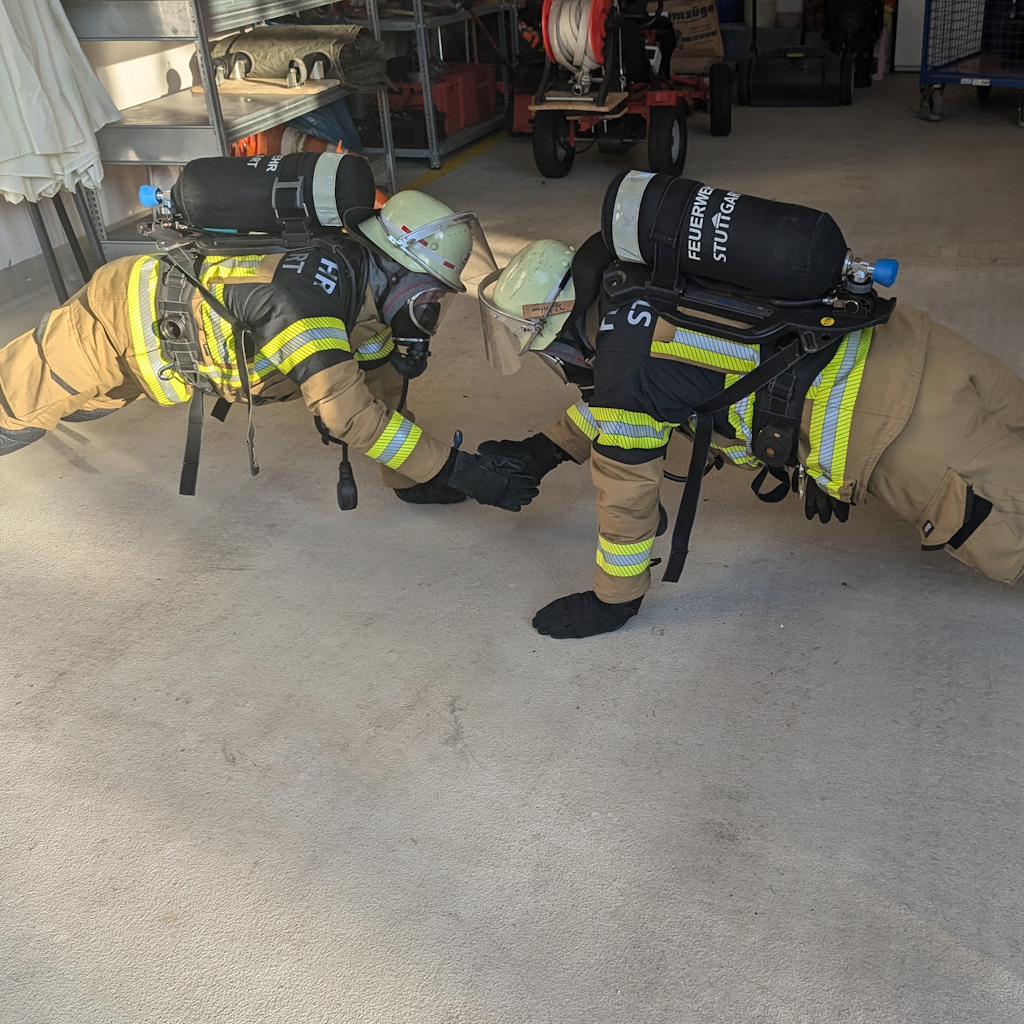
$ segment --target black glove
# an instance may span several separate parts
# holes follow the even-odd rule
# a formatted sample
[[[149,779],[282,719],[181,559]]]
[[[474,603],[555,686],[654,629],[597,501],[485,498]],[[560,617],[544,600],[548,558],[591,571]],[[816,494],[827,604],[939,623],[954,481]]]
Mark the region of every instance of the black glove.
[[[515,472],[534,479],[537,484],[549,472],[565,461],[573,461],[570,455],[543,434],[535,434],[520,441],[508,440],[496,441],[492,440],[481,443],[478,447],[478,453],[491,459],[492,468],[505,472]]]
[[[540,633],[557,639],[570,638],[583,638],[617,630],[638,613],[642,600],[642,596],[629,602],[613,604],[601,601],[593,591],[568,595],[553,601],[537,612],[532,621],[532,626]]]
[[[451,487],[463,492],[480,503],[516,512],[524,505],[529,503],[539,493],[534,478],[517,472],[515,465],[510,464],[507,472],[494,467],[494,460],[479,455],[453,450],[454,465],[447,482]]]
[[[439,472],[429,480],[412,486],[395,490],[396,495],[405,502],[420,504],[446,504],[464,502],[467,496],[464,492],[452,488],[448,482],[455,464],[458,452],[453,447],[445,464]]]
[[[824,525],[831,520],[833,513],[839,522],[846,522],[849,516],[850,504],[834,498],[818,486],[814,480],[808,477],[806,481],[805,502],[805,515],[807,520],[811,521],[817,516]]]

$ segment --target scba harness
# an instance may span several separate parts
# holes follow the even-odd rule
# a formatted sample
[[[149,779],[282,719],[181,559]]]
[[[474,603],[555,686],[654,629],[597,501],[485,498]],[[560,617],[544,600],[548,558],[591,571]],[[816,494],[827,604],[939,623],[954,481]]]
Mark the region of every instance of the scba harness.
[[[251,324],[245,322],[202,282],[204,261],[211,257],[226,258],[294,252],[311,249],[328,254],[330,266],[338,268],[342,279],[337,284],[342,321],[348,324],[355,323],[368,280],[367,252],[355,243],[343,239],[329,240],[313,237],[285,245],[280,239],[256,240],[239,247],[236,239],[229,245],[216,237],[197,235],[186,237],[158,228],[150,233],[160,248],[160,267],[156,293],[156,320],[161,349],[171,370],[192,388],[186,444],[179,494],[195,494],[201,445],[204,395],[217,395],[215,384],[201,368],[202,349],[194,305],[197,294],[210,311],[230,326],[234,360],[239,376],[241,397],[247,409],[247,447],[251,475],[258,476],[260,469],[255,450],[252,408],[260,400],[253,396],[249,364],[255,354]],[[222,422],[233,404],[218,396],[211,414]],[[342,478],[352,479],[346,444],[343,450]],[[327,430],[317,422],[317,429],[323,438]],[[355,507],[346,500],[338,499],[342,507]]]
[[[808,391],[847,340],[888,321],[897,300],[879,297],[872,283],[893,284],[897,269],[895,261],[855,261],[833,219],[820,211],[772,202],[663,175],[629,172],[612,181],[604,202],[601,233],[608,261],[601,285],[605,301],[619,306],[642,300],[654,313],[679,329],[755,347],[756,366],[726,377],[731,381],[720,393],[697,404],[684,430],[693,437],[693,448],[663,581],[677,582],[685,563],[702,483],[711,455],[714,418],[754,396],[750,433],[750,455],[763,467],[754,482],[755,493],[766,502],[782,500],[791,487],[788,469],[796,466],[801,419]],[[769,474],[781,484],[764,495],[759,488]]]
[[[192,390],[179,494],[195,495],[202,438],[204,396],[218,394],[214,383],[202,369],[202,346],[193,304],[197,294],[210,310],[230,326],[242,400],[247,405],[247,448],[251,475],[261,472],[254,446],[253,399],[249,363],[255,355],[251,326],[237,315],[202,282],[204,262],[210,258],[247,258],[313,249],[329,255],[328,265],[340,272],[338,281],[326,282],[338,288],[345,324],[354,324],[369,278],[367,250],[340,235],[341,218],[346,209],[373,206],[374,186],[372,173],[364,160],[339,154],[303,154],[251,158],[209,158],[189,162],[168,195],[148,186],[139,191],[143,203],[154,208],[153,224],[147,233],[159,249],[159,274],[155,295],[157,337],[169,371],[182,379]],[[315,421],[325,445],[334,442],[343,445],[338,490],[340,508],[355,508],[357,497],[346,444],[331,437],[321,422]],[[211,415],[223,422],[232,404],[218,396]]]

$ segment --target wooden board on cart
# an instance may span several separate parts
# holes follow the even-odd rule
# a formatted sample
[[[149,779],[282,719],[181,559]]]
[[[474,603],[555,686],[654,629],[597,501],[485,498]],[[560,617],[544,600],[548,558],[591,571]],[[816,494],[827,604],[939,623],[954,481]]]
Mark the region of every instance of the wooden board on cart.
[[[530,104],[529,109],[531,113],[543,110],[556,110],[568,113],[584,115],[588,113],[595,113],[608,114],[614,112],[627,101],[629,93],[625,92],[609,92],[605,103],[600,105],[593,101],[582,100],[569,95],[563,96],[554,96],[550,94],[542,104]]]
[[[218,92],[222,94],[268,95],[279,95],[302,96],[315,95],[340,85],[340,81],[332,79],[308,80],[305,84],[288,89],[286,79],[268,79],[248,77],[244,79],[225,79],[218,87]],[[191,89],[192,94],[200,94],[204,91],[202,85],[194,85]]]

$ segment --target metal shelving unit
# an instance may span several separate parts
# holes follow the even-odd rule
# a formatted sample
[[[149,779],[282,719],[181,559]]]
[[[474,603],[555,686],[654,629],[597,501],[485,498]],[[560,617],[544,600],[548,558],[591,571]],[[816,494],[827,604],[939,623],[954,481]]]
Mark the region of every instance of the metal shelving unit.
[[[65,10],[80,41],[140,41],[194,43],[203,94],[194,94],[187,89],[124,109],[121,121],[106,126],[97,133],[101,159],[106,164],[179,165],[197,157],[227,155],[231,143],[292,119],[349,94],[344,87],[331,88],[312,95],[280,96],[220,94],[216,87],[209,37],[243,29],[315,5],[309,0],[64,0]],[[388,105],[383,91],[378,102],[384,148],[378,151],[383,158],[373,162],[375,178],[393,192],[397,185]],[[134,225],[109,234],[97,216],[97,226],[107,258],[145,250],[149,246],[138,238]],[[379,40],[375,6],[370,6],[367,25]]]
[[[510,67],[518,61],[518,6],[516,0],[495,0],[491,2],[474,4],[472,12],[464,10],[442,15],[426,17],[422,0],[411,0],[413,19],[383,17],[379,19],[379,32],[415,33],[419,68],[426,69],[430,55],[427,32],[437,31],[440,51],[440,28],[456,24],[467,23],[475,16],[497,15],[498,46],[506,60],[502,70],[506,103],[512,95]],[[401,148],[394,151],[396,156],[404,158],[427,158],[434,169],[441,167],[442,157],[499,127],[505,119],[504,112],[477,125],[470,125],[454,133],[441,142],[438,137],[429,75],[423,75],[423,92],[427,146],[423,148]],[[371,19],[377,19],[377,0],[366,0]]]

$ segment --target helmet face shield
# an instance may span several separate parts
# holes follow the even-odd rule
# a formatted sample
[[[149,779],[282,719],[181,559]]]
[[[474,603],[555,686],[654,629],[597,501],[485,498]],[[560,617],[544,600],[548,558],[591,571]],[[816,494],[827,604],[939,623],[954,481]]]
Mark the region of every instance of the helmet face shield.
[[[572,308],[572,301],[558,301],[559,288],[545,302],[522,308],[525,316],[518,316],[504,311],[495,304],[493,297],[494,288],[502,271],[494,270],[479,284],[478,291],[486,357],[490,365],[506,376],[517,372],[533,344],[553,327],[557,330]]]

